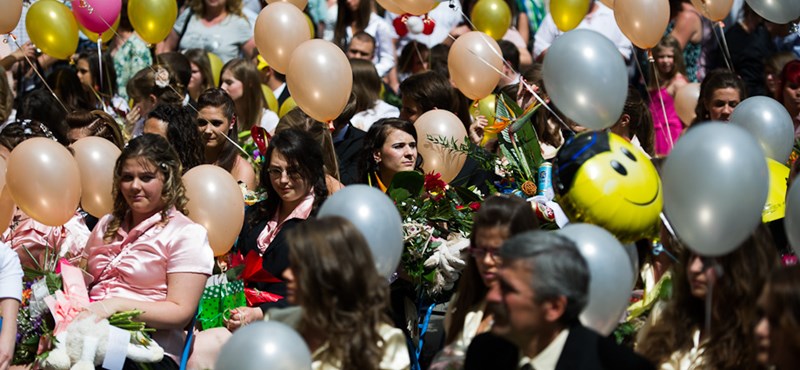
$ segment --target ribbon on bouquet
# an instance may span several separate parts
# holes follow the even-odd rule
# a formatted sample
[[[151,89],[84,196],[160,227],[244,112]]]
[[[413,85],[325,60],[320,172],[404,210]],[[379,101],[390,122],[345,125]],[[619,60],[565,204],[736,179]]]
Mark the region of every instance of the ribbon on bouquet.
[[[65,330],[68,326],[89,304],[89,297],[85,284],[82,271],[78,268],[71,265],[63,258],[59,263],[60,274],[61,274],[63,285],[62,291],[58,291],[53,295],[44,298],[56,323],[53,333],[56,335]]]
[[[276,283],[282,281],[263,269],[262,264],[262,258],[254,251],[250,251],[246,256],[244,262],[245,266],[240,276],[241,279],[247,283],[253,282]],[[267,302],[275,302],[283,298],[281,295],[262,291],[252,288],[245,288],[244,290],[248,306],[252,307]]]

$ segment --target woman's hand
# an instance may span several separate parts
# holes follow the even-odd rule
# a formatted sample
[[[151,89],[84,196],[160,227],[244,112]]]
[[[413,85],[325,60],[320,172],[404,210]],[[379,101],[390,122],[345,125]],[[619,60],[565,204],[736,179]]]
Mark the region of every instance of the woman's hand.
[[[225,321],[226,328],[232,332],[242,326],[246,325],[255,321],[263,320],[263,312],[260,308],[256,307],[240,307],[231,311],[231,315],[229,320]]]
[[[114,298],[110,298],[102,301],[98,301],[90,303],[88,307],[75,318],[75,322],[76,321],[83,319],[90,315],[94,315],[96,317],[96,321],[98,322],[108,318],[117,312],[116,307],[116,302]]]
[[[482,115],[477,115],[469,127],[469,136],[470,140],[476,145],[480,145],[483,139],[484,135],[484,130],[488,123],[487,118]]]
[[[3,318],[2,323],[2,327],[0,327],[0,370],[6,370],[10,365],[13,358],[17,331],[17,315],[20,303],[16,299],[10,298],[0,299],[0,314]]]

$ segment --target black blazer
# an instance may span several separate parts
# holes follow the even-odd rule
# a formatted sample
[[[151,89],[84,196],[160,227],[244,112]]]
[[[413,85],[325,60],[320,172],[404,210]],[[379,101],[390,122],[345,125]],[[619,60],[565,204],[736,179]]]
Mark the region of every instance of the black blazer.
[[[262,257],[262,268],[280,280],[280,282],[268,283],[263,282],[253,283],[248,283],[246,287],[255,288],[259,290],[280,295],[285,297],[287,293],[286,281],[283,279],[282,274],[285,269],[289,267],[289,249],[286,237],[287,232],[305,220],[298,219],[290,219],[285,221],[281,229],[270,244]],[[238,250],[244,257],[251,251],[258,251],[257,242],[258,237],[265,227],[268,220],[264,219],[251,227],[246,221],[244,225],[236,244]],[[290,306],[285,298],[274,302],[268,302],[262,303],[259,307],[265,312],[271,308]]]
[[[349,124],[343,140],[334,143],[334,148],[338,163],[340,175],[340,180],[344,185],[348,185],[362,182],[363,179],[359,178],[359,166],[360,158],[363,146],[363,141],[366,134],[367,133]]]
[[[646,370],[655,369],[654,365],[639,355],[627,348],[616,344],[612,338],[604,337],[578,323],[571,326],[569,334],[556,366],[556,370],[604,370]],[[519,351],[514,345],[503,339],[488,332],[475,337],[469,347],[466,355],[465,370],[476,369],[518,369]]]

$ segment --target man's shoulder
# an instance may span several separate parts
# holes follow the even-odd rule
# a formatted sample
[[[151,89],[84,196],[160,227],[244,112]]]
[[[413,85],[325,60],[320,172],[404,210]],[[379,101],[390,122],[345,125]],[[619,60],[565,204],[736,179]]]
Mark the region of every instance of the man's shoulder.
[[[626,369],[637,370],[654,369],[653,365],[648,361],[628,348],[617,344],[612,338],[602,336],[594,331],[578,324],[570,327],[570,333],[558,361],[557,370],[568,369]]]

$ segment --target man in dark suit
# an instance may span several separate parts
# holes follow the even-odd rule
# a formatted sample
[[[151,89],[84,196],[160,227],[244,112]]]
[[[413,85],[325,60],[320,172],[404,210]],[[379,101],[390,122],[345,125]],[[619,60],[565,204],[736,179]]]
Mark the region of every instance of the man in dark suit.
[[[553,232],[543,231],[530,231],[507,240],[499,252],[503,262],[498,274],[499,283],[492,287],[487,297],[487,304],[491,306],[495,316],[492,332],[475,337],[468,350],[465,369],[526,369],[549,370],[584,369],[652,369],[653,365],[627,349],[581,325],[578,318],[587,303],[589,280],[589,271],[586,262],[572,241]]]
[[[332,134],[334,149],[338,163],[339,169],[340,180],[344,185],[348,185],[361,182],[364,180],[359,178],[359,167],[364,138],[366,133],[351,125],[350,122],[355,113],[355,97],[352,93],[350,99],[341,114],[333,121],[334,127]]]

